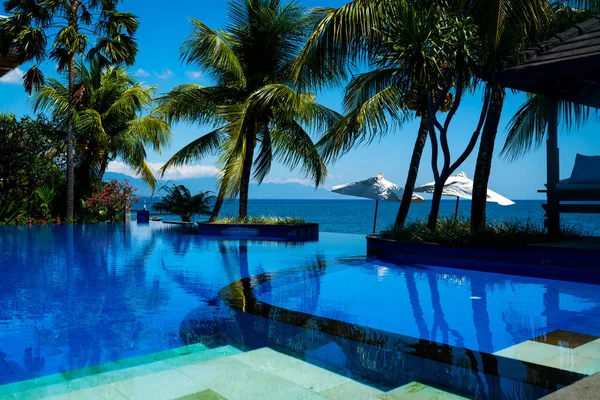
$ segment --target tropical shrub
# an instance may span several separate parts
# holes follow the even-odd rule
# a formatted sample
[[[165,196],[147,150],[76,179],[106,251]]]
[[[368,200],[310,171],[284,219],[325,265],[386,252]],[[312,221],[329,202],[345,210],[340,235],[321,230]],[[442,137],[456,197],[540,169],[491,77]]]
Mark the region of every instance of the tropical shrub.
[[[162,200],[154,204],[153,207],[155,210],[174,214],[180,216],[183,222],[190,222],[192,217],[196,215],[210,215],[212,205],[217,198],[209,193],[212,192],[201,192],[192,196],[189,190],[183,185],[177,185],[171,184],[169,185],[163,185],[160,190],[164,193],[162,196]]]
[[[108,182],[102,182],[94,187],[94,191],[90,197],[85,203],[85,207],[100,219],[101,215],[105,214],[109,222],[115,222],[116,218],[118,212],[128,211],[131,207],[131,205],[137,202],[138,198],[134,195],[137,190],[131,186],[130,182],[126,178],[123,182],[113,179]]]
[[[417,221],[407,224],[403,227],[396,227],[384,232],[383,237],[395,240],[404,241],[424,242],[444,244],[476,246],[483,245],[496,246],[523,245],[543,242],[548,239],[546,230],[542,223],[537,223],[530,220],[525,221],[511,220],[492,222],[487,222],[485,228],[474,233],[471,230],[471,219],[440,218],[437,222],[437,229],[431,229],[425,221]],[[567,239],[583,236],[584,232],[576,226],[563,225],[561,232],[562,238]]]
[[[229,217],[224,217],[216,219],[213,223],[218,224],[250,224],[273,225],[302,225],[307,224],[303,218],[293,217],[271,217],[267,216],[251,217],[242,218],[231,216]]]
[[[36,189],[35,193],[37,197],[39,203],[39,207],[42,215],[46,219],[50,217],[51,213],[51,205],[54,200],[55,196],[55,190],[50,187],[41,187]]]

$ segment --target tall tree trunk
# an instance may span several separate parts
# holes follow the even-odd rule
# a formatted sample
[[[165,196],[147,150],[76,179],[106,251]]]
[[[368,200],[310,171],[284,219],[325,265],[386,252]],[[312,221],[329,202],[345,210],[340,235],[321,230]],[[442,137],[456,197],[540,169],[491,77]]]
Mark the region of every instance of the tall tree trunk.
[[[395,223],[395,227],[402,227],[406,221],[407,216],[411,205],[413,192],[418,175],[422,153],[427,140],[429,125],[427,112],[424,112],[421,118],[417,139],[415,143],[403,195]]]
[[[432,199],[432,203],[430,213],[428,219],[428,228],[431,230],[435,230],[437,227],[437,223],[439,215],[439,211],[441,203],[441,199],[445,182],[448,178],[448,174],[440,174],[440,178],[436,182]]]
[[[217,218],[219,214],[226,195],[227,186],[225,183],[221,182],[220,187],[217,198],[210,216],[209,221],[210,222],[214,222]]]
[[[491,170],[495,141],[505,98],[505,91],[500,85],[494,84],[491,88],[491,95],[490,104],[483,129],[474,177],[473,192],[471,214],[471,229],[474,231],[484,228],[486,223],[486,203],[489,178]]]
[[[102,181],[108,165],[108,156],[104,156],[102,160],[99,172],[98,177],[97,176],[98,181]]]
[[[75,58],[72,54],[69,64],[69,84],[68,115],[69,121],[66,135],[67,147],[67,176],[66,199],[66,221],[71,222],[73,218],[74,198],[74,186],[75,177],[73,147],[73,110],[74,78]]]
[[[255,127],[253,123],[247,130],[246,145],[243,166],[241,181],[239,201],[239,218],[246,218],[248,215],[248,194],[254,155],[255,143]]]
[[[73,218],[75,178],[73,144],[73,131],[74,91],[75,69],[75,54],[73,51],[70,56],[68,67],[68,89],[69,93],[68,104],[68,116],[69,120],[66,137],[67,145],[67,176],[66,199],[66,212],[65,216],[67,222],[72,222]],[[78,18],[79,0],[74,0],[71,4],[68,20],[69,25],[73,27],[77,33],[78,29]]]

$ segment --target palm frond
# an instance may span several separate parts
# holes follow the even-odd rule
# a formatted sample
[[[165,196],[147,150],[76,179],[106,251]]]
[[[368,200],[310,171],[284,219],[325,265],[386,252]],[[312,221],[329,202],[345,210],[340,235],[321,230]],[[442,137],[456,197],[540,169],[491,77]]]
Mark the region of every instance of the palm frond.
[[[302,172],[318,186],[324,183],[327,176],[327,168],[315,145],[306,131],[297,122],[289,122],[287,123],[278,123],[277,128],[271,131],[273,151],[274,157],[284,165],[291,169],[300,167]]]
[[[548,98],[542,95],[534,94],[528,94],[526,102],[522,105],[508,123],[507,128],[507,137],[503,148],[501,154],[506,158],[513,161],[521,157],[531,151],[537,149],[542,146],[546,138],[548,123],[553,106],[553,102]],[[590,119],[592,112],[589,107],[574,103],[565,101],[559,101],[558,108],[559,123],[568,131],[574,127],[578,129]]]
[[[322,156],[327,160],[335,159],[346,153],[356,146],[365,143],[370,144],[374,139],[384,137],[390,130],[390,116],[392,116],[391,122],[399,127],[411,117],[406,107],[402,93],[394,85],[382,90],[365,102],[349,112],[329,129],[317,144],[321,151]]]
[[[161,169],[161,176],[171,167],[183,165],[190,162],[200,160],[207,155],[214,154],[221,148],[225,139],[225,135],[222,128],[220,128],[204,135],[185,146],[171,157],[163,166]]]
[[[231,47],[226,33],[219,31],[214,31],[197,19],[192,20],[193,29],[192,33],[181,46],[181,59],[190,64],[194,64],[207,71],[212,75],[216,77],[220,83],[225,83],[229,86],[241,87],[245,86],[246,80],[242,66],[237,56]]]

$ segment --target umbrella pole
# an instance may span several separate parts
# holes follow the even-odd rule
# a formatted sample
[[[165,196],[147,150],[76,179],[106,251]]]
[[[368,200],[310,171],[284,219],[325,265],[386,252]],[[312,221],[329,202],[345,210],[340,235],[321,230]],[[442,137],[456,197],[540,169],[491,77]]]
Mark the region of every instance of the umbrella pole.
[[[459,201],[460,197],[457,196],[456,199],[456,203],[454,219],[456,220],[457,218],[459,207]]]
[[[376,231],[377,216],[378,212],[378,202],[379,200],[377,198],[376,203],[375,212],[374,216],[373,233],[377,232]]]

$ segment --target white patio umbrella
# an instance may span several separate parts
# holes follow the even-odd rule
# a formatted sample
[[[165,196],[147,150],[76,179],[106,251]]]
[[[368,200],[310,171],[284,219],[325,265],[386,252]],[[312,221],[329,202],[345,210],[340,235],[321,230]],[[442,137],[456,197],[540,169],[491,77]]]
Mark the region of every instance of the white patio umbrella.
[[[402,198],[404,191],[401,187],[384,179],[383,174],[377,175],[379,176],[360,181],[332,187],[332,192],[352,196],[377,200],[376,203],[374,219],[373,232],[376,232],[376,226],[379,200],[387,201],[400,202]],[[412,202],[417,203],[425,202],[425,199],[418,195],[412,194]]]
[[[473,181],[469,179],[466,173],[461,172],[456,175],[449,177],[446,181],[443,190],[442,195],[456,197],[456,203],[455,218],[457,217],[458,211],[459,199],[463,198],[471,200],[473,191]],[[516,203],[509,199],[489,189],[487,190],[487,202],[494,202],[504,206],[514,205]],[[433,194],[435,189],[435,182],[431,182],[413,189],[416,192]]]

